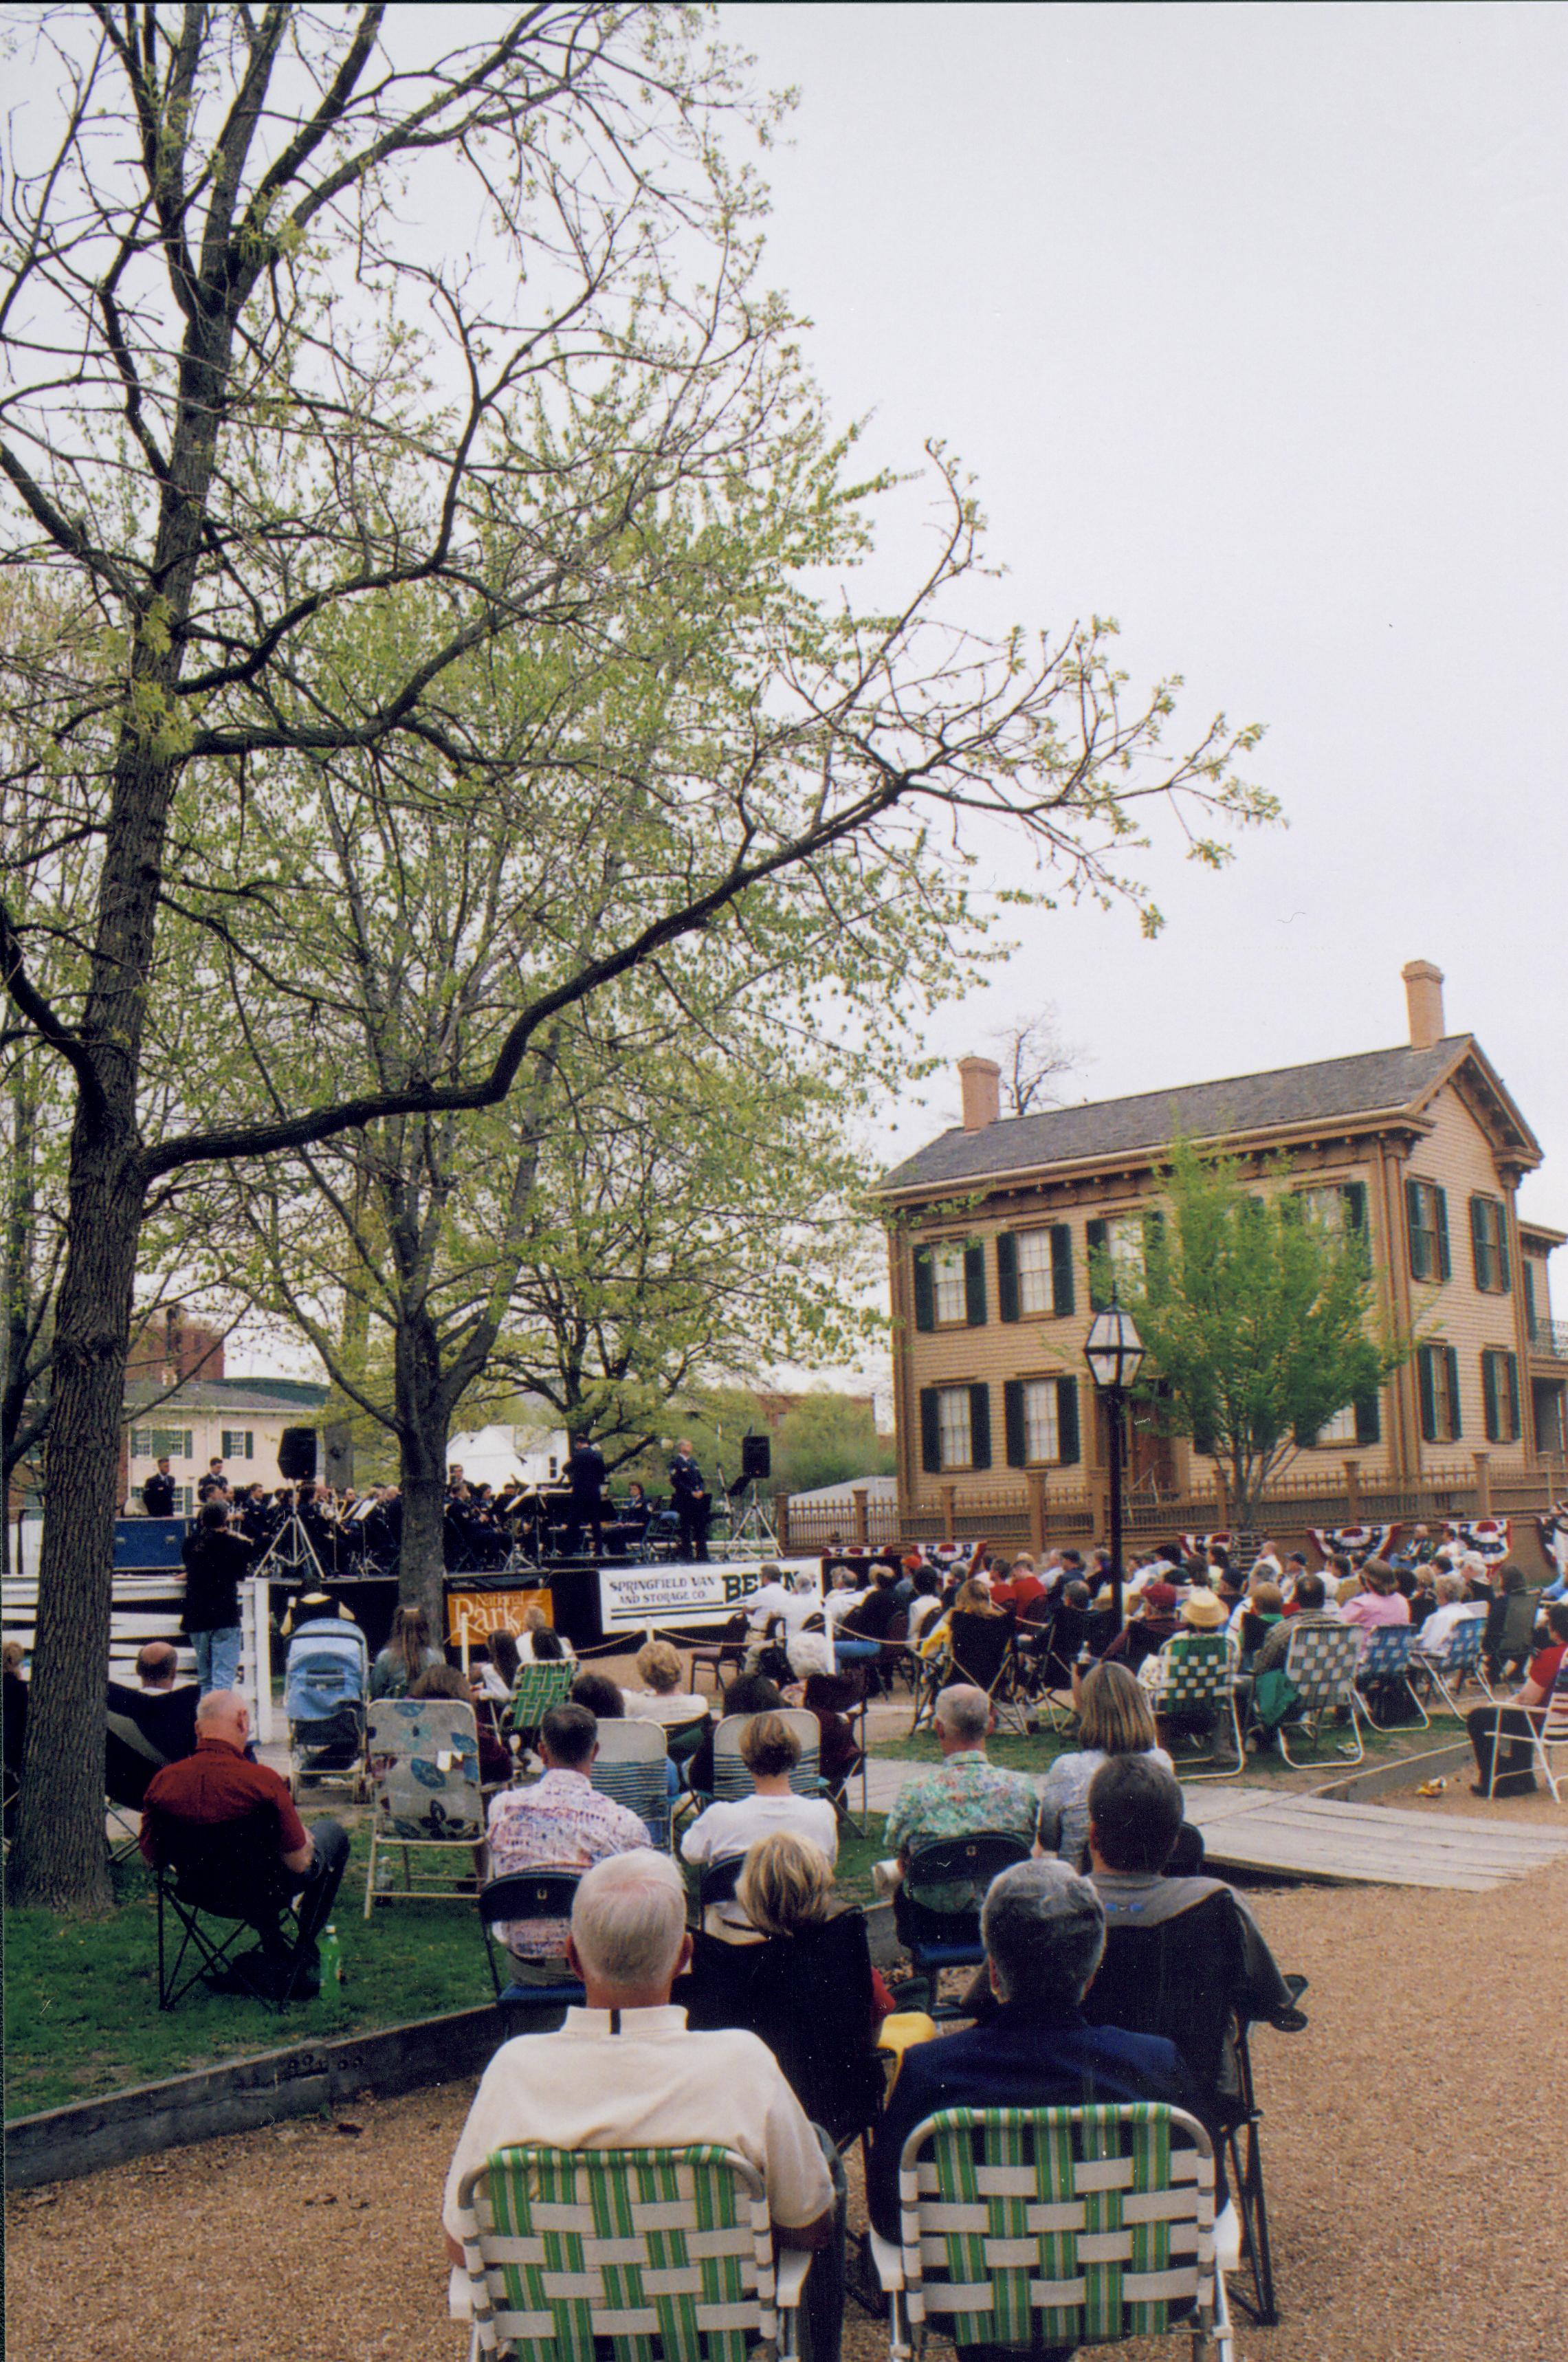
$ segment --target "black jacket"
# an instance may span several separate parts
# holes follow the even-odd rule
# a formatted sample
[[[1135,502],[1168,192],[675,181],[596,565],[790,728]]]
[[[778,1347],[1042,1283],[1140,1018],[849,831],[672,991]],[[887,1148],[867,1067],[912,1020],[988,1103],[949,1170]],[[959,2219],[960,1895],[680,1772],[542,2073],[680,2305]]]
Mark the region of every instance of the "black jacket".
[[[186,1572],[185,1601],[181,1627],[186,1635],[235,1627],[240,1623],[237,1584],[248,1573],[254,1548],[243,1536],[227,1529],[200,1528],[183,1542],[182,1554]]]
[[[176,1488],[172,1475],[155,1473],[145,1481],[141,1490],[144,1507],[148,1517],[158,1518],[170,1517],[173,1514]]]
[[[568,1472],[574,1499],[598,1502],[606,1480],[606,1464],[602,1454],[592,1444],[583,1444],[575,1449],[570,1455]]]

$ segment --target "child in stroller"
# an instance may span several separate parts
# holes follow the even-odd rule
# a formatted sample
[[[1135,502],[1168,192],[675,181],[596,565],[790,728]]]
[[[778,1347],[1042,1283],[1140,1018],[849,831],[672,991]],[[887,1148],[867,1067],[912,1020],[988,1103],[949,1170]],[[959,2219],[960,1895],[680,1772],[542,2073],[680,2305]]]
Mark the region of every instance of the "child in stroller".
[[[368,1793],[365,1758],[370,1661],[366,1638],[356,1622],[343,1618],[324,1603],[301,1601],[304,1617],[293,1626],[285,1664],[285,1711],[289,1726],[291,1793],[298,1799],[305,1786],[334,1783],[348,1786],[357,1799]]]

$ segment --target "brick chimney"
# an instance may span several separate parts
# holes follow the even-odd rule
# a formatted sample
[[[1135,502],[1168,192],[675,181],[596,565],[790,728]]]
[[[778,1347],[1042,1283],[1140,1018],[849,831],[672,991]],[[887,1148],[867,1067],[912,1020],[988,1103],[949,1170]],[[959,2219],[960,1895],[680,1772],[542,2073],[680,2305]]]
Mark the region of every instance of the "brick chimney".
[[[1408,962],[1401,971],[1407,992],[1410,1046],[1419,1049],[1430,1048],[1444,1037],[1445,1028],[1442,989],[1444,973],[1434,965],[1421,959]]]
[[[963,1130],[971,1132],[984,1129],[999,1120],[999,1065],[994,1060],[971,1054],[958,1061],[963,1109]]]

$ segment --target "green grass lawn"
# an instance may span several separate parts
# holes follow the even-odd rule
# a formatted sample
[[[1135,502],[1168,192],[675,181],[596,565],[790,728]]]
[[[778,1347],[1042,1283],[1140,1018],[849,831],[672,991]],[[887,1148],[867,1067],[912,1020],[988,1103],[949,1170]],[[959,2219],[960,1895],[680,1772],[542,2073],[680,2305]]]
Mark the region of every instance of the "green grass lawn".
[[[335,1915],[346,1980],[280,2014],[241,1997],[209,1993],[199,1983],[171,2014],[157,2008],[156,1910],[150,1879],[138,1863],[114,1871],[117,1909],[103,1922],[61,1921],[39,1910],[8,1910],[6,1915],[5,2114],[9,2119],[300,2042],[353,2035],[487,2003],[492,1993],[473,1898],[380,1904],[370,1923],[361,1915],[369,1833],[358,1829]],[[871,1899],[870,1865],[883,1851],[879,1816],[863,1839],[846,1836],[838,1861],[841,1890],[857,1903]]]

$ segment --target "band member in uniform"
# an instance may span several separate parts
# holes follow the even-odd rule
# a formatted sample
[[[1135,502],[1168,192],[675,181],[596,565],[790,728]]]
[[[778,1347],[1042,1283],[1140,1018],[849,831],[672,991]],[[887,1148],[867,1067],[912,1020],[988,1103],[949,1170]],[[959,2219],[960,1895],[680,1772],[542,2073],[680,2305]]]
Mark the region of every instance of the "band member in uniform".
[[[176,1489],[168,1457],[159,1458],[156,1472],[144,1482],[141,1490],[146,1516],[155,1518],[167,1518],[173,1515]]]
[[[708,1563],[707,1539],[712,1507],[706,1484],[693,1458],[690,1440],[681,1439],[668,1471],[673,1505],[679,1519],[681,1558],[690,1562]]]
[[[602,1514],[602,1492],[607,1470],[602,1455],[587,1436],[580,1436],[573,1443],[567,1469],[571,1489],[566,1550],[569,1558],[578,1555],[583,1524],[590,1527],[594,1558],[603,1557]]]

